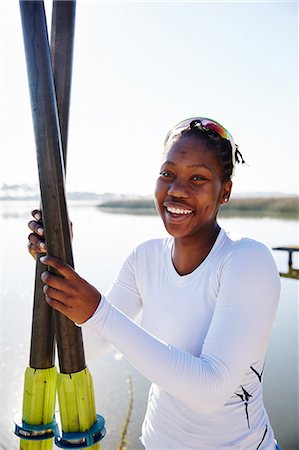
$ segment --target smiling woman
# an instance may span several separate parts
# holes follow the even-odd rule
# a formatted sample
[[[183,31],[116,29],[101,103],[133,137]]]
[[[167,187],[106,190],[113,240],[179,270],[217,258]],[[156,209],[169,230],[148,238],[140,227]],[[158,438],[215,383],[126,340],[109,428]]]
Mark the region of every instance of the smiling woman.
[[[171,130],[166,137],[164,159],[156,186],[155,195],[156,206],[167,230],[175,239],[173,249],[173,263],[179,274],[184,275],[191,272],[204,260],[214,244],[220,230],[216,220],[220,205],[228,202],[232,187],[231,179],[238,156],[244,161],[231,136],[225,129],[216,122],[205,118],[196,118],[183,121]]]
[[[193,137],[185,137],[172,146],[167,155],[167,160],[163,163],[161,172],[156,187],[155,195],[157,207],[166,229],[175,239],[173,251],[173,262],[179,274],[184,275],[193,271],[207,255],[213,246],[220,229],[216,221],[216,216],[220,205],[229,197],[231,188],[231,181],[222,182],[221,170],[214,154],[206,149],[203,143]]]
[[[263,404],[262,379],[265,355],[278,305],[280,289],[279,275],[270,252],[263,244],[248,238],[235,238],[217,224],[217,216],[220,206],[228,201],[232,187],[232,176],[236,163],[243,159],[230,134],[215,121],[203,118],[186,120],[174,128],[167,136],[161,170],[156,184],[155,199],[156,205],[170,238],[149,240],[135,248],[125,262],[117,278],[105,296],[84,280],[70,267],[59,259],[49,256],[43,257],[43,262],[57,270],[63,277],[47,272],[43,276],[47,303],[83,327],[85,339],[101,352],[111,344],[125,356],[127,360],[152,382],[146,414],[142,429],[142,442],[146,449],[162,449],[230,450],[239,448],[254,450],[275,450],[277,446],[269,419]],[[32,221],[29,225],[33,232],[30,236],[30,250],[31,254],[44,253],[42,222]],[[141,325],[134,322],[141,311],[142,316]]]

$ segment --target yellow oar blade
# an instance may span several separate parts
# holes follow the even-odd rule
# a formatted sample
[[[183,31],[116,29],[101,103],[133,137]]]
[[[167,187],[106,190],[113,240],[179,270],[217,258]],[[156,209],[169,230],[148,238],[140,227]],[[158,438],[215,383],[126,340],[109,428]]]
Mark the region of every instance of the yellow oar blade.
[[[95,442],[105,435],[104,421],[101,416],[96,415],[94,393],[92,378],[87,367],[81,371],[70,374],[58,374],[57,388],[62,432],[62,438],[55,441],[56,445],[63,448],[63,441],[73,442],[82,441],[82,448],[87,447],[90,440],[96,443],[88,447],[93,450],[100,450],[99,442]],[[88,436],[83,433],[90,432]]]
[[[55,411],[57,371],[55,367],[47,369],[36,369],[29,367],[25,371],[22,414],[22,426],[17,430],[20,437],[23,435],[29,438],[38,439],[53,435],[53,430],[50,426],[43,429],[43,426],[53,423]],[[26,440],[21,438],[20,443],[20,450],[51,450],[53,445],[53,437],[48,439],[42,440]]]
[[[39,441],[28,441],[21,439],[20,444],[20,450],[52,450],[53,446],[53,438],[50,438],[50,439]]]

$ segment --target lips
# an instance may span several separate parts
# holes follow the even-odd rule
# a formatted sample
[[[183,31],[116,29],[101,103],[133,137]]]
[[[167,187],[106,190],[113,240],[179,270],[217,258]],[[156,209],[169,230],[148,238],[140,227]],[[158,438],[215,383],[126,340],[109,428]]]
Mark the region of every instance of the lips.
[[[194,212],[194,210],[189,207],[188,207],[185,205],[172,204],[168,203],[164,203],[164,205],[163,205],[166,211],[170,216],[175,217],[186,217],[192,215]]]
[[[191,210],[178,208],[176,207],[166,207],[166,210],[171,213],[173,214],[177,214],[182,215],[180,214],[186,215],[191,214],[194,212]]]

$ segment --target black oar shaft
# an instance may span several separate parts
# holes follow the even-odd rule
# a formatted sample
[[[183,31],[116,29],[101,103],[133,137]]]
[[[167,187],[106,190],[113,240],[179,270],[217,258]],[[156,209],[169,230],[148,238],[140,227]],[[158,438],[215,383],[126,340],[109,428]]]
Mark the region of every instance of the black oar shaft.
[[[66,169],[68,126],[70,98],[74,40],[76,1],[57,1],[53,0],[53,4],[51,34],[51,51],[52,69],[54,80],[60,127],[64,164]],[[43,369],[53,367],[55,363],[54,332],[53,310],[47,304],[44,299],[43,286],[41,279],[41,273],[47,269],[37,258],[34,294],[34,300],[32,324],[30,356],[30,367],[34,368]]]
[[[64,159],[64,164],[66,169],[66,158],[68,134],[68,129],[71,85],[72,75],[73,59],[74,37],[75,23],[76,1],[69,0],[65,1],[55,0],[53,2],[51,33],[51,50],[52,68],[54,79],[58,112],[59,117],[60,129]]]
[[[20,1],[21,16],[28,76],[31,105],[34,129],[42,204],[43,216],[48,254],[59,257],[72,266],[73,262],[69,224],[65,192],[65,177],[63,163],[62,147],[54,83],[44,7],[43,1]],[[85,362],[81,330],[63,315],[55,312],[55,331],[58,349],[60,369],[61,373],[71,373],[81,371],[85,366]]]
[[[29,364],[31,368],[38,369],[47,369],[55,366],[55,351],[54,328],[54,316],[52,308],[46,303],[43,291],[43,284],[41,279],[41,275],[47,268],[37,259],[36,264],[33,310],[31,335],[30,354]]]

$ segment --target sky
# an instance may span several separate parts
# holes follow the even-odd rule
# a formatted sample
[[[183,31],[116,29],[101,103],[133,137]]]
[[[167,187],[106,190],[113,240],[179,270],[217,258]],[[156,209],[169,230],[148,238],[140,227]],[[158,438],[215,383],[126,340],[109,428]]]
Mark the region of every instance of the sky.
[[[215,2],[135,1],[101,1],[77,0],[75,42],[68,148],[67,190],[151,195],[158,174],[165,135],[172,126],[187,117],[202,116],[213,118],[223,124],[233,136],[248,165],[237,168],[234,183],[234,193],[271,193],[298,194],[298,124],[297,120],[298,80],[298,2],[263,2],[219,1]],[[1,90],[0,123],[2,163],[0,184],[38,184],[37,166],[19,7],[17,0],[2,0],[0,7],[1,27]],[[51,1],[45,2],[49,25],[51,21]]]

